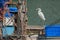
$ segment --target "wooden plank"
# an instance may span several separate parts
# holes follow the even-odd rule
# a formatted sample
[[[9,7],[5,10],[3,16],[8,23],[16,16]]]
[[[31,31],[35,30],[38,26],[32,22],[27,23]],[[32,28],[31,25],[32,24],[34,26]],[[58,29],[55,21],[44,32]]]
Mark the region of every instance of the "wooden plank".
[[[27,29],[43,29],[45,28],[37,25],[32,26],[30,25],[25,28]]]

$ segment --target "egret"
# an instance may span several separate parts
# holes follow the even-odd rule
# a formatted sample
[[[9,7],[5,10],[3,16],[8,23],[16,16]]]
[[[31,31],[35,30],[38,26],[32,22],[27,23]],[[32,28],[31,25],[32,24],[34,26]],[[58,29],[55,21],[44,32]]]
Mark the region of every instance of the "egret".
[[[46,19],[41,9],[42,8],[38,8],[35,10],[38,10],[38,15],[39,15],[41,19],[45,21]]]
[[[46,19],[41,9],[42,8],[38,8],[36,9],[38,12],[39,17],[43,20],[43,27],[45,25],[45,21]]]

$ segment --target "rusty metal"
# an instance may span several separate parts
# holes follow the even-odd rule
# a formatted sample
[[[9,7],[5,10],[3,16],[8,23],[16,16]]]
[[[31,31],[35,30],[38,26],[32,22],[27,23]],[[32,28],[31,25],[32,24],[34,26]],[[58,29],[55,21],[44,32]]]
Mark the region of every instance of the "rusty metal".
[[[3,22],[4,20],[4,16],[6,12],[7,10],[8,12],[6,5],[11,4],[15,4],[18,9],[17,18],[15,17],[17,19],[17,23],[15,23],[14,27],[15,25],[17,29],[17,33],[16,34],[14,33],[13,35],[15,36],[16,35],[17,38],[13,40],[18,40],[18,39],[22,40],[26,40],[26,34],[27,36],[26,32],[27,22],[28,19],[26,13],[27,13],[26,0],[20,1],[22,0],[18,0],[18,3],[14,2],[11,1],[13,0],[8,1],[10,2],[5,2],[4,6],[3,15]],[[13,39],[11,36],[12,36],[12,35],[9,37]],[[16,16],[15,14],[14,16]],[[7,39],[8,40],[10,38]]]

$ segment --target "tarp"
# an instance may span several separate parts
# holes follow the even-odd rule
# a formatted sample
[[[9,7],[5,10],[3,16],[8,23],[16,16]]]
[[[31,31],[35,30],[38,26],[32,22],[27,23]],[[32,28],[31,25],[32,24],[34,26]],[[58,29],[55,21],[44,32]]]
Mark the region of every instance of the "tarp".
[[[45,31],[45,36],[50,37],[60,37],[60,24],[55,24],[57,25],[52,25],[46,26]]]

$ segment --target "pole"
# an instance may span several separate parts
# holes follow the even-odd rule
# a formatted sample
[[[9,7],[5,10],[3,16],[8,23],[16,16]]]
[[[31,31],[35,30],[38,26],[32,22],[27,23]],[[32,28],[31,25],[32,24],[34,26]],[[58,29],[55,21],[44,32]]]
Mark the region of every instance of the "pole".
[[[26,13],[26,0],[20,1],[22,0],[18,0],[18,15],[20,19],[20,27],[17,27],[21,29],[20,30],[21,40],[26,40],[26,22],[25,21],[26,17],[25,19]]]

